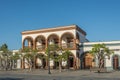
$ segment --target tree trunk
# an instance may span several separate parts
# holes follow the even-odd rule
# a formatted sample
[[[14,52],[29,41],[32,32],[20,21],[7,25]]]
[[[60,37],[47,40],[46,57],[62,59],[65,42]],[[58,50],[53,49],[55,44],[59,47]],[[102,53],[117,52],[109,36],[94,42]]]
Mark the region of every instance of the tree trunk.
[[[28,65],[29,69],[30,72],[32,70],[32,66],[29,62],[27,63],[28,62],[23,62]]]
[[[2,66],[2,60],[0,56],[0,70]]]
[[[7,72],[8,68],[8,57],[6,57],[5,64],[5,69]]]
[[[11,70],[14,69],[15,61],[13,60],[11,60],[11,62],[10,66]]]
[[[98,73],[100,73],[104,62],[103,63],[103,59],[101,60],[100,60],[99,64],[99,68]]]
[[[59,63],[59,72],[62,72],[62,63],[61,65],[62,62],[60,58]]]
[[[33,68],[36,69],[36,57],[34,56]]]
[[[6,69],[5,68],[5,59],[2,59],[2,70]]]
[[[13,66],[13,61],[11,59],[10,61],[9,64],[10,62],[9,67],[11,71]]]
[[[28,70],[32,71],[32,66],[33,65],[29,64],[30,69]]]
[[[28,62],[29,66],[29,70],[32,71],[32,61],[31,60]]]

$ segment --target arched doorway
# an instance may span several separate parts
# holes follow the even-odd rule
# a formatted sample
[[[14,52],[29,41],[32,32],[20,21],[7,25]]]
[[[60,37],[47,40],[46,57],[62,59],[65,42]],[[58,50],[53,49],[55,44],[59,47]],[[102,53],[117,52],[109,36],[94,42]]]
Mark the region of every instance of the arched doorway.
[[[46,65],[46,62],[45,55],[44,55],[40,53],[36,55],[36,59],[35,68],[39,69],[40,68],[41,68],[45,69]]]
[[[92,67],[92,56],[90,54],[86,54],[84,60],[85,58],[85,68],[88,69],[91,67]]]
[[[90,69],[90,68],[95,66],[94,57],[89,53],[83,53],[81,56],[81,60],[82,58],[81,62],[82,60],[81,65],[82,69]]]
[[[74,68],[74,56],[73,55],[69,55],[69,61],[68,59],[69,63],[69,68]]]
[[[73,56],[70,56],[69,59],[69,67],[72,68],[73,66]]]
[[[119,68],[119,59],[118,55],[114,55],[113,58],[113,69],[115,69],[115,70]]]
[[[53,69],[58,69],[59,67],[59,62],[54,60],[54,64]]]
[[[58,69],[59,67],[59,61],[57,60],[58,56],[58,54],[56,53],[51,53],[51,56],[53,60],[53,69]]]

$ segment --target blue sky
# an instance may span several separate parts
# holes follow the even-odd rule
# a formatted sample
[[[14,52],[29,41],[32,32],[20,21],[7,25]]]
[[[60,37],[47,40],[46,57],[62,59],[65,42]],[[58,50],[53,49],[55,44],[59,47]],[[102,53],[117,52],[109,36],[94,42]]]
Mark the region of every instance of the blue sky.
[[[21,32],[25,30],[30,30],[37,29],[54,27],[59,26],[63,26],[67,25],[76,24],[81,27],[81,28],[87,32],[87,36],[86,37],[91,41],[103,41],[120,40],[120,0],[0,0],[0,44],[1,46],[4,42],[5,43],[9,46],[9,49],[20,49],[21,47]]]

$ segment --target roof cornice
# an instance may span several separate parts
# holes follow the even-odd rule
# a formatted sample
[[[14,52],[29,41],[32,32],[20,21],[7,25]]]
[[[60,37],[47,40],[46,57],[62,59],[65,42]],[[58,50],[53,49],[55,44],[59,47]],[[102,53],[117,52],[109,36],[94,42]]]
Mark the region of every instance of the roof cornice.
[[[75,29],[82,33],[82,34],[86,35],[86,32],[84,31],[76,25],[72,25],[68,26],[64,26],[52,28],[41,29],[37,30],[33,30],[25,31],[21,32],[22,35],[30,34],[34,34],[48,32],[53,32],[57,31],[70,30]]]

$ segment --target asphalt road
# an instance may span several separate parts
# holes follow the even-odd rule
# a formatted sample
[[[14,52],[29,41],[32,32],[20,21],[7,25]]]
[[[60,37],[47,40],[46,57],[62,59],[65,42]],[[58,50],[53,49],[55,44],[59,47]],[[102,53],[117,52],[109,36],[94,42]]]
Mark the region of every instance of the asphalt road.
[[[64,71],[60,72],[57,70],[52,70],[51,73],[53,74],[48,74],[48,71],[46,70],[34,70],[30,72],[26,70],[20,70],[16,71],[0,71],[0,80],[120,80],[120,72],[118,71],[116,71],[108,73],[102,73],[90,72],[89,70],[85,71],[87,70],[70,71]]]

